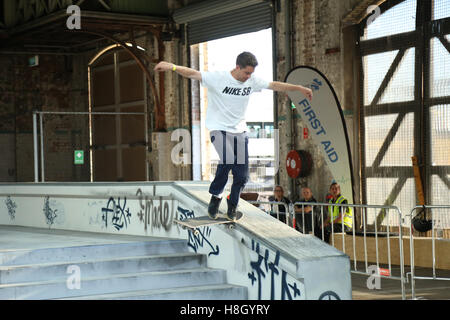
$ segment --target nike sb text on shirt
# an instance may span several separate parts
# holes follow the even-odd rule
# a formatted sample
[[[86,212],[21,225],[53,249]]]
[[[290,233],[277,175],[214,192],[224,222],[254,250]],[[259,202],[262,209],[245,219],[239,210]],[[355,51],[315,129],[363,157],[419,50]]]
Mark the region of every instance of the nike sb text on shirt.
[[[246,96],[250,94],[252,89],[251,87],[243,88],[235,88],[225,87],[223,91],[222,92],[223,94],[227,94],[239,96]]]

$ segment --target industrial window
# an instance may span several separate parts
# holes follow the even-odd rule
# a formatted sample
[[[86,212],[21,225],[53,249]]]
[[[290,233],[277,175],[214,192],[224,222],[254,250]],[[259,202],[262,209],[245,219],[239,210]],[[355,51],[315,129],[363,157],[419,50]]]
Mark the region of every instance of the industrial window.
[[[395,8],[385,12],[379,17],[373,21],[365,31],[364,41],[365,40],[389,36],[395,34],[407,32],[415,30],[416,22],[416,0],[409,0],[398,4]]]
[[[380,6],[381,15],[374,20],[369,17],[361,23],[359,48],[361,56],[361,101],[360,124],[362,164],[362,174],[361,181],[363,201],[369,204],[385,204],[398,206],[404,215],[409,213],[414,206],[418,204],[411,157],[417,156],[422,169],[422,178],[426,204],[450,204],[450,6],[448,0],[388,0]],[[440,219],[445,228],[450,228],[450,215]]]

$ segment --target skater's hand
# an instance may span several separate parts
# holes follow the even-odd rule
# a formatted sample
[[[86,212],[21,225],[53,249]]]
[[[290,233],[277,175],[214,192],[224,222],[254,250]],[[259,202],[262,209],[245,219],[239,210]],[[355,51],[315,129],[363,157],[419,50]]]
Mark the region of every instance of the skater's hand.
[[[159,72],[172,71],[175,64],[164,61],[160,61],[155,67],[154,70],[155,72]]]
[[[313,96],[313,93],[311,89],[304,87],[301,88],[303,89],[299,90],[305,95],[307,99],[311,101]]]

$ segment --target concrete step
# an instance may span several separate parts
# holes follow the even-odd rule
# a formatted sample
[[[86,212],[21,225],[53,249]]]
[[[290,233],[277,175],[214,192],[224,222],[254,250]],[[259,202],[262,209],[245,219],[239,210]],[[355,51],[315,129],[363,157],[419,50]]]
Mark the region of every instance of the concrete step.
[[[138,273],[154,271],[164,271],[184,269],[190,269],[206,267],[206,256],[198,254],[186,252],[187,253],[176,253],[160,255],[155,255],[102,259],[98,259],[87,261],[80,261],[72,260],[69,262],[47,263],[43,263],[27,265],[18,265],[0,266],[0,284],[18,283],[54,280],[65,280],[74,272],[68,267],[73,266],[78,266],[81,281],[86,278],[90,278],[125,273]]]
[[[188,251],[185,240],[158,240],[154,241],[148,241],[124,243],[100,244],[80,246],[74,246],[31,249],[6,249],[0,250],[0,265],[24,265],[55,262],[62,262],[70,260],[77,261],[83,261],[91,259],[108,259],[117,257],[132,256],[144,256],[162,254],[167,254],[184,252]]]
[[[104,277],[88,278],[81,279],[80,289],[69,289],[67,281],[58,280],[22,283],[4,284],[0,285],[0,300],[15,299],[51,299],[92,295],[101,295],[111,293],[117,293],[129,291],[137,291],[189,287],[204,285],[214,285],[225,284],[226,280],[226,272],[223,270],[204,268],[191,269],[137,273],[114,275]]]
[[[161,289],[115,293],[99,295],[79,296],[62,299],[64,300],[248,300],[247,287],[238,286],[227,284],[223,284],[221,285],[216,285],[194,286],[179,288]]]

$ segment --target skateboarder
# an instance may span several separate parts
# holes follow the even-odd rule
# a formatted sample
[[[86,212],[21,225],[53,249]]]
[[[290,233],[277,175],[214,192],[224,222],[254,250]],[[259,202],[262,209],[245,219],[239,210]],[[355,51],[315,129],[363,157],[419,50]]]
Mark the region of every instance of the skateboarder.
[[[312,90],[302,86],[277,81],[269,82],[252,75],[258,63],[256,58],[251,52],[243,52],[236,58],[236,67],[230,71],[206,71],[202,72],[186,67],[163,61],[157,64],[154,69],[157,72],[173,71],[184,77],[200,81],[202,85],[208,89],[208,106],[206,118],[206,126],[210,133],[210,137],[220,159],[214,179],[209,188],[211,198],[208,208],[208,214],[212,219],[216,219],[218,213],[223,191],[227,183],[229,171],[233,172],[233,181],[231,192],[227,201],[228,208],[227,213],[228,220],[235,221],[236,217],[236,210],[241,192],[244,188],[249,178],[248,157],[248,140],[245,116],[250,94],[266,89],[277,91],[299,91],[310,100],[312,99]]]

